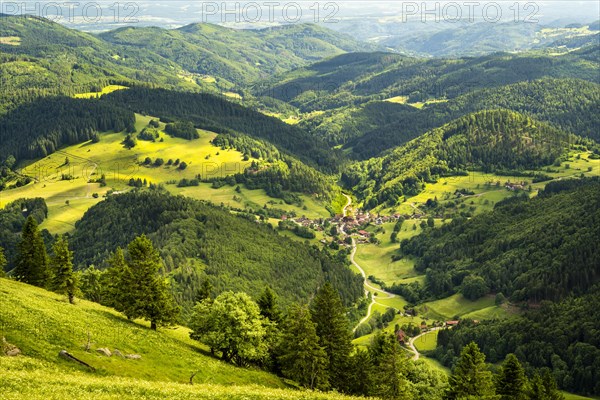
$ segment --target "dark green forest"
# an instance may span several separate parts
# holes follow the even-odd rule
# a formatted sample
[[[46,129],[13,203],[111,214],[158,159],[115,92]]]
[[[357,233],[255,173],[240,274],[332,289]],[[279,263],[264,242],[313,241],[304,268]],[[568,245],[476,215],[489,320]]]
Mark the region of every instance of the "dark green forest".
[[[513,353],[523,362],[526,369],[539,368],[546,368],[550,369],[559,386],[565,390],[590,395],[600,395],[600,288],[596,285],[581,297],[571,296],[559,302],[544,301],[521,315],[505,320],[482,321],[476,324],[468,320],[464,320],[455,328],[440,331],[438,335],[438,347],[432,354],[450,368],[454,364],[463,346],[473,341],[478,344],[487,357],[487,361],[494,363],[501,361],[506,354]]]
[[[339,291],[346,306],[350,306],[362,296],[362,280],[348,268],[346,256],[343,252],[335,254],[278,235],[277,230],[266,224],[260,224],[243,216],[232,215],[229,211],[203,202],[152,190],[110,196],[106,200],[91,208],[77,224],[71,240],[76,268],[84,269],[93,264],[101,269],[110,254],[119,246],[124,247],[139,234],[146,234],[158,249],[165,265],[165,271],[171,274],[179,291],[176,296],[182,303],[194,301],[204,279],[208,279],[216,294],[226,290],[243,291],[257,297],[266,285],[271,286],[280,296],[285,304],[308,299],[323,282],[328,281]]]
[[[466,219],[455,219],[442,227],[403,241],[400,247],[403,254],[418,257],[415,269],[426,274],[426,281],[423,294],[429,297],[444,297],[453,293],[466,291],[465,278],[475,276],[483,278],[480,283],[485,290],[479,293],[479,298],[487,293],[500,293],[517,303],[523,302],[536,304],[543,300],[557,301],[571,295],[584,295],[600,278],[600,254],[597,250],[597,243],[600,236],[600,181],[596,178],[580,180],[551,182],[536,198],[515,197],[496,204],[493,212]]]
[[[487,110],[467,115],[429,132],[381,157],[350,165],[342,174],[342,182],[347,188],[351,188],[364,202],[366,208],[371,209],[379,205],[394,206],[400,201],[401,197],[415,195],[421,191],[423,183],[434,182],[441,176],[458,175],[464,174],[469,170],[489,171],[506,170],[524,170],[551,164],[567,150],[572,140],[568,134],[546,123],[536,121],[524,115],[506,110]]]
[[[18,160],[44,157],[54,152],[63,146],[80,143],[91,139],[101,131],[121,131],[135,122],[135,117],[133,113],[115,105],[97,100],[84,100],[65,97],[51,97],[41,99],[22,105],[0,117],[0,160],[5,160],[11,155]]]

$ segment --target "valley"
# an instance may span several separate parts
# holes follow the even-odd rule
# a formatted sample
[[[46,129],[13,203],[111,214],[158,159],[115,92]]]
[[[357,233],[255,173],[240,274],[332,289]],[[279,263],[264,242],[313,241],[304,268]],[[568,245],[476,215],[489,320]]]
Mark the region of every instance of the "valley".
[[[0,381],[7,398],[124,398],[351,399],[439,400],[477,398],[492,400],[595,399],[600,395],[600,256],[596,244],[600,238],[600,70],[597,22],[555,23],[545,26],[498,24],[484,32],[485,23],[421,30],[422,37],[384,36],[392,20],[356,23],[356,32],[346,36],[346,18],[335,31],[322,24],[300,23],[239,29],[207,22],[167,27],[135,25],[108,30],[75,30],[42,17],[1,15],[0,20],[0,336]],[[376,25],[382,34],[370,42],[358,40]]]

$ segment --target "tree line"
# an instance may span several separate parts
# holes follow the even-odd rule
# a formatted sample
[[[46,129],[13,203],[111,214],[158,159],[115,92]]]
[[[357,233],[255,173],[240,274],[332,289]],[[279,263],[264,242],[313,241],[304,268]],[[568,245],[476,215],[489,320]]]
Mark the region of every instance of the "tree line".
[[[421,293],[427,298],[440,298],[459,292],[469,298],[478,298],[488,293],[502,293],[514,302],[538,302],[542,300],[559,300],[571,294],[583,294],[600,279],[600,261],[598,252],[594,251],[595,243],[600,235],[600,182],[596,177],[549,184],[536,198],[516,197],[497,203],[492,212],[476,216],[470,219],[457,218],[442,227],[401,242],[400,251],[405,255],[417,257],[415,269],[426,274],[425,285]]]

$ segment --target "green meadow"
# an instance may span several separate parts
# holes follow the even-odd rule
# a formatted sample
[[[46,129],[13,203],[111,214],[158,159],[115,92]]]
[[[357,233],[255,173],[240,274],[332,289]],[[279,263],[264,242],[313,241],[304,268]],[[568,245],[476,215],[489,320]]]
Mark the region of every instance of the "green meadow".
[[[525,182],[527,187],[531,186],[533,196],[549,182],[532,183],[532,177],[503,176],[471,170],[467,176],[442,177],[435,183],[426,183],[423,191],[417,195],[408,198],[396,207],[390,208],[377,207],[375,212],[413,214],[429,199],[437,199],[441,204],[458,200],[464,204],[466,208],[472,208],[474,214],[491,211],[496,203],[515,194],[504,187],[505,182]],[[589,159],[591,152],[579,152],[571,151],[567,160],[562,162],[559,166],[548,166],[535,171],[524,171],[533,173],[537,172],[545,174],[554,179],[561,179],[569,177],[590,176],[600,176],[600,160]],[[459,197],[455,196],[455,192],[462,189],[475,193],[474,194]]]
[[[163,132],[164,124],[160,123],[158,140],[154,142],[138,139],[135,147],[128,149],[122,143],[125,137],[124,132],[107,132],[100,134],[98,144],[91,141],[64,148],[42,159],[21,163],[21,173],[33,177],[35,181],[23,187],[0,192],[0,207],[19,198],[44,197],[49,209],[48,217],[41,226],[54,234],[66,233],[74,230],[74,225],[90,207],[102,200],[109,191],[129,191],[128,182],[131,178],[145,180],[149,183],[163,184],[173,193],[244,209],[269,207],[281,209],[311,218],[329,217],[329,213],[323,202],[306,195],[301,195],[302,205],[289,205],[278,199],[270,198],[263,189],[253,190],[242,189],[239,193],[230,185],[215,190],[208,183],[182,188],[176,186],[180,179],[222,177],[244,171],[252,160],[244,161],[242,153],[231,149],[223,150],[210,143],[217,134],[199,129],[200,138],[191,141],[169,136]],[[138,132],[148,125],[152,117],[137,114],[135,127]],[[154,162],[159,157],[166,163],[160,166],[143,165],[147,156]],[[167,160],[178,160],[188,165],[184,171],[173,165],[167,166]],[[105,175],[106,187],[94,181]]]
[[[437,346],[437,342],[438,330],[436,330],[424,334],[418,337],[413,343],[419,352],[434,350]]]
[[[128,89],[128,87],[120,85],[108,85],[98,92],[90,92],[75,94],[74,97],[77,98],[85,98],[83,99],[95,98],[99,97],[104,94],[107,94],[113,92],[117,90],[121,90]]]
[[[292,389],[277,376],[252,368],[238,368],[209,356],[206,346],[189,338],[188,328],[150,330],[147,323],[140,321],[130,321],[112,309],[79,299],[72,305],[62,296],[18,282],[0,278],[0,304],[6,305],[0,308],[0,336],[21,349],[22,354],[16,357],[0,357],[0,383],[2,399],[124,399],[323,399],[344,399],[349,397],[332,394],[324,394]],[[113,355],[108,357],[97,352],[97,348],[108,348],[112,353],[117,349],[123,354],[138,354],[142,359],[135,360]],[[57,356],[63,350],[94,367],[94,371]],[[193,385],[188,382],[194,372]]]

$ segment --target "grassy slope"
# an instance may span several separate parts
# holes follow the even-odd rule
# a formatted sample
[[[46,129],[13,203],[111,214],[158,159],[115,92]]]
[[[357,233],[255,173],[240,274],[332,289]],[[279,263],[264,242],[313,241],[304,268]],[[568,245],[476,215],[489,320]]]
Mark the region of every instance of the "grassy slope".
[[[138,140],[136,147],[128,150],[121,143],[125,137],[124,133],[101,133],[99,143],[88,142],[67,147],[43,159],[28,164],[21,170],[24,174],[36,177],[40,181],[20,188],[0,192],[0,207],[19,198],[34,197],[44,197],[49,207],[49,217],[41,226],[53,233],[65,233],[73,230],[75,222],[81,218],[87,209],[102,200],[102,196],[109,190],[129,190],[127,183],[130,178],[142,178],[154,183],[163,183],[184,178],[193,179],[197,174],[203,177],[222,176],[242,172],[251,161],[243,161],[243,154],[234,150],[222,150],[209,142],[217,135],[212,132],[199,130],[200,138],[192,141],[177,138],[161,133],[164,142],[153,142]],[[202,184],[197,187],[179,188],[172,183],[166,186],[173,193],[211,201],[216,204],[222,203],[238,208],[259,208],[272,201],[269,206],[295,212],[313,218],[328,217],[329,213],[321,203],[306,195],[300,195],[307,209],[293,205],[280,204],[280,200],[271,198],[262,190],[250,190],[242,189],[242,193],[235,192],[235,187],[226,186],[219,189],[212,189],[210,184]],[[159,157],[165,160],[178,158],[189,165],[183,172],[174,166],[148,167],[138,164],[149,156],[153,161]],[[136,128],[139,133],[152,118],[137,114],[136,119]],[[89,179],[98,179],[102,174],[106,174],[107,186],[102,188],[98,183],[88,183]],[[61,180],[61,174],[71,174],[75,179]],[[70,161],[69,165],[63,165],[67,156]],[[98,199],[92,196],[98,192]],[[233,200],[234,195],[241,200]]]
[[[0,335],[22,350],[23,355],[15,358],[0,357],[0,383],[3,399],[90,399],[171,399],[176,398],[221,399],[272,399],[345,398],[337,395],[326,395],[283,389],[285,385],[278,377],[258,370],[234,367],[206,355],[207,349],[201,344],[190,339],[186,328],[150,330],[145,322],[129,321],[114,310],[83,300],[71,305],[61,296],[24,284],[0,278]],[[141,354],[142,360],[129,360],[115,356],[108,358],[93,351],[99,347],[117,348],[125,354],[130,353]],[[58,357],[58,353],[62,348],[98,369],[93,373]],[[83,347],[87,341],[88,331],[91,336],[92,352],[85,352]],[[192,372],[196,372],[194,387],[188,384]]]
[[[259,382],[268,387],[283,387],[279,378],[260,371],[236,368],[206,355],[207,348],[189,338],[187,328],[163,329],[155,332],[148,329],[148,324],[140,321],[129,321],[116,311],[81,299],[74,305],[69,304],[64,297],[31,286],[5,279],[0,279],[0,301],[4,306],[0,308],[0,319],[3,335],[11,343],[19,347],[26,356],[52,363],[66,372],[81,369],[70,363],[58,358],[58,352],[64,349],[97,369],[96,375],[105,377],[118,376],[156,381],[175,382],[187,382],[192,372],[199,370],[196,380],[208,383],[244,385]],[[84,352],[84,346],[88,340],[89,333],[93,349],[106,347],[112,350],[118,349],[124,354],[133,353],[142,355],[141,361],[102,356],[94,351]]]

